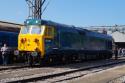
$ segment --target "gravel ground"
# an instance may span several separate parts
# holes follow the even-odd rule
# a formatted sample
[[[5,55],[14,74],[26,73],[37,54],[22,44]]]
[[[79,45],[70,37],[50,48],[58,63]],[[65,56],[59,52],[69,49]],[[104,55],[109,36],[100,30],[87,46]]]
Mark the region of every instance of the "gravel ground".
[[[12,70],[12,71],[7,70],[9,71],[0,72],[0,81],[1,83],[6,82],[12,81],[20,79],[26,79],[36,77],[42,76],[49,75],[56,73],[60,73],[61,72],[75,70],[80,68],[84,68],[97,65],[103,64],[107,63],[120,61],[124,61],[124,59],[120,59],[116,61],[116,60],[111,59],[109,60],[94,61],[89,61],[81,63],[72,64],[68,64],[63,66],[58,66],[48,67],[34,68],[30,68],[15,70],[16,71]],[[63,78],[65,79],[67,77],[63,76],[65,77],[60,77]],[[47,82],[49,82],[53,79],[49,79],[51,80]],[[87,70],[86,72],[88,72]],[[76,75],[75,73],[74,75]],[[73,74],[72,75],[73,77]]]
[[[109,66],[107,67],[103,67],[91,69],[78,72],[70,74],[69,74],[62,76],[52,78],[45,80],[38,81],[35,83],[61,83],[59,82],[64,83],[69,83],[67,82],[71,83],[69,82],[73,83],[71,82],[75,83],[80,83],[77,81],[77,82],[75,80],[78,80],[83,77],[90,76],[96,74],[100,72],[103,72],[109,70],[111,67],[111,70],[113,66]],[[86,81],[82,82],[84,81],[80,82],[81,83],[93,83],[93,81],[91,82],[84,82]],[[124,64],[119,64],[120,67],[121,65],[124,66],[125,66]],[[99,82],[97,83],[101,83],[103,82]],[[118,65],[114,65],[117,66],[118,66]],[[74,80],[75,82],[73,82]],[[114,66],[114,68],[115,68],[115,67]],[[89,79],[88,78],[88,80],[89,80]],[[95,83],[96,83],[96,82],[95,81]],[[105,82],[104,81],[104,83],[105,83]]]
[[[111,83],[125,83],[125,75],[123,76],[122,76],[118,78],[114,79],[108,82]]]
[[[25,68],[27,69],[23,69],[15,71],[8,71],[1,73],[0,74],[0,80],[1,82],[5,82],[10,80],[14,80],[19,78],[23,78],[27,76],[31,76],[39,74],[43,74],[53,72],[56,70],[52,68],[32,68],[34,69],[30,68]]]
[[[68,83],[125,83],[121,81],[124,81],[120,79],[122,78],[118,79],[115,78],[117,78],[121,77],[121,76],[125,75],[125,63],[124,65],[120,65],[112,68],[110,68],[106,70],[95,73],[91,73],[86,75],[82,77],[67,81],[65,82]],[[112,80],[114,81],[109,81]],[[123,77],[122,79],[124,79]],[[117,79],[115,80],[113,79]]]

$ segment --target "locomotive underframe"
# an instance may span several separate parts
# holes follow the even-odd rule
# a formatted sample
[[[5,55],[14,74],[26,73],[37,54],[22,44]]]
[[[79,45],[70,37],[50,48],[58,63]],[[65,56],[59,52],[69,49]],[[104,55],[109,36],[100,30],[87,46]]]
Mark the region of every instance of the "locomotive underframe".
[[[42,54],[37,52],[38,55],[36,56],[32,56],[32,53],[34,52],[22,52],[24,58],[25,55],[25,61],[29,61],[27,63],[31,66],[34,64],[38,63],[42,65],[50,63],[64,62],[65,63],[75,61],[82,61],[96,59],[109,59],[111,58],[113,54],[112,51],[106,50],[102,50],[98,51],[100,50],[95,51],[89,50],[66,50],[56,49],[58,50],[54,50],[48,53],[49,54],[44,54],[46,55],[42,58],[40,54]]]

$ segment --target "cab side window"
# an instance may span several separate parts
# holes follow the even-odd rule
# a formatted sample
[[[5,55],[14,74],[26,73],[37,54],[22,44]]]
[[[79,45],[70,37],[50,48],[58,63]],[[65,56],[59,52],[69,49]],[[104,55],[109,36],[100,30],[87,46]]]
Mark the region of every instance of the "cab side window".
[[[54,27],[48,26],[47,26],[45,30],[45,36],[48,37],[54,37]]]

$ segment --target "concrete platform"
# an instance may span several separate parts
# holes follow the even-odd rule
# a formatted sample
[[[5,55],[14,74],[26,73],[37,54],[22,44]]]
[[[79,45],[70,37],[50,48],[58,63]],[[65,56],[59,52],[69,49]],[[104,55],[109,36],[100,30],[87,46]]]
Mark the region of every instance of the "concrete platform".
[[[99,72],[91,74],[89,74],[81,78],[77,79],[75,79],[69,82],[70,83],[107,83],[111,80],[118,78],[125,75],[125,64],[123,65],[112,68]]]

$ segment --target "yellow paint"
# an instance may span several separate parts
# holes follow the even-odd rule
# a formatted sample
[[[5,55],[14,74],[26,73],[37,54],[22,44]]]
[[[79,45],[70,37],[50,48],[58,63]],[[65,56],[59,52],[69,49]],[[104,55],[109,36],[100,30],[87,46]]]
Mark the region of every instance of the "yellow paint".
[[[48,31],[48,26],[44,26],[46,25],[42,26],[41,25],[42,30],[41,34],[29,34],[31,33],[25,34],[21,34],[20,32],[18,39],[18,50],[24,52],[28,52],[26,51],[31,52],[32,52],[36,51],[36,47],[41,53],[41,58],[43,58],[45,54],[45,43],[44,42],[45,38],[48,38],[53,39],[54,37],[54,28],[53,27],[49,27],[52,28],[52,32],[51,33],[53,34],[49,35],[45,35],[46,31],[47,29]],[[38,40],[36,43],[35,40]],[[22,41],[23,39],[23,43]]]

